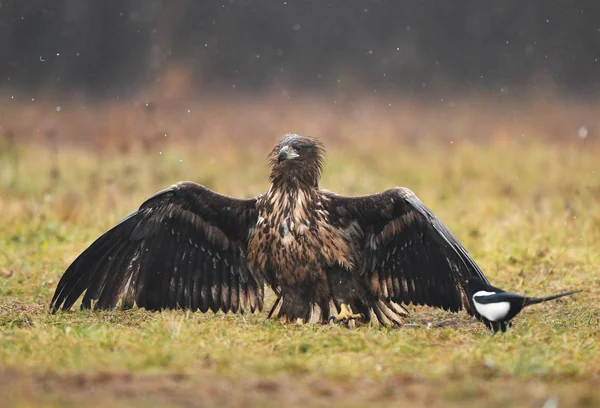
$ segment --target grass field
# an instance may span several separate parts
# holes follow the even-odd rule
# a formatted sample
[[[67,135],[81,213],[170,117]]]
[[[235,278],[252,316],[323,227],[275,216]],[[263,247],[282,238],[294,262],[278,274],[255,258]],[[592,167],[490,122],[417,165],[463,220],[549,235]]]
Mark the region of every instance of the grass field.
[[[60,276],[71,261],[100,234],[140,204],[148,195],[179,180],[192,180],[225,194],[246,198],[268,189],[266,154],[279,135],[275,133],[270,140],[260,139],[255,143],[216,142],[172,143],[144,151],[116,149],[108,153],[62,146],[56,149],[6,142],[0,150],[0,384],[1,405],[32,406],[220,406],[314,406],[407,405],[413,407],[600,406],[600,154],[600,147],[594,144],[502,141],[498,143],[443,142],[406,145],[388,140],[381,146],[352,138],[330,143],[322,187],[347,195],[373,193],[399,184],[411,188],[454,232],[494,284],[509,290],[535,296],[573,289],[585,289],[584,293],[525,309],[507,334],[493,336],[485,327],[464,313],[454,314],[426,308],[412,308],[406,326],[396,330],[363,327],[353,330],[336,326],[297,326],[265,321],[265,313],[241,316],[175,312],[154,313],[138,310],[99,313],[76,311],[49,315],[46,310]],[[266,302],[267,311],[274,297],[270,295]]]

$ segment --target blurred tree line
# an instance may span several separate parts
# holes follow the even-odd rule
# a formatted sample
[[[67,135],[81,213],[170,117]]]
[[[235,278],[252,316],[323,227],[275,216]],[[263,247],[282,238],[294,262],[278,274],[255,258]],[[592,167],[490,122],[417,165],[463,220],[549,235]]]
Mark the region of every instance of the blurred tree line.
[[[534,92],[548,85],[569,94],[590,95],[599,90],[600,66],[600,1],[505,0],[500,2],[477,1],[375,0],[305,0],[214,0],[0,0],[0,89],[31,93],[53,92],[60,97],[77,91],[88,97],[128,96],[143,87],[160,82],[169,66],[185,67],[195,89],[260,91],[280,86],[312,90],[336,89],[395,90],[416,94],[481,90],[510,94]]]

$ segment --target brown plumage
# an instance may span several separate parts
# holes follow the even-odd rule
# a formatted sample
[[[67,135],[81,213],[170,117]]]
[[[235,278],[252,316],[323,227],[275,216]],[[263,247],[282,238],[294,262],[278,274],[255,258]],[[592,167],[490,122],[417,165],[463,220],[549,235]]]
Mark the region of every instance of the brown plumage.
[[[407,188],[396,187],[378,194],[355,197],[344,197],[319,188],[324,148],[317,139],[285,134],[269,155],[271,170],[269,191],[250,199],[237,199],[221,195],[193,182],[180,182],[152,196],[135,211],[92,243],[67,269],[59,282],[50,306],[52,312],[69,309],[85,291],[81,307],[99,309],[141,307],[152,310],[171,308],[207,311],[240,312],[262,310],[265,283],[271,286],[278,297],[268,316],[289,321],[322,322],[356,319],[377,324],[401,324],[406,311],[400,304],[428,305],[456,312],[464,308],[481,320],[466,296],[465,279],[476,276],[488,282],[480,269],[444,224]]]

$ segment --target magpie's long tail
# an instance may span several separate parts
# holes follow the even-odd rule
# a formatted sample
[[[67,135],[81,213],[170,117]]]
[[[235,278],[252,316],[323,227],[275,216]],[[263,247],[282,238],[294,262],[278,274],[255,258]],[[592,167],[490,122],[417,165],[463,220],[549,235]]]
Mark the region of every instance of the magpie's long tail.
[[[541,298],[535,298],[529,297],[525,298],[524,305],[525,306],[536,304],[566,296],[572,295],[576,293],[582,292],[582,290],[575,290],[577,291],[573,291],[565,292],[550,296]]]

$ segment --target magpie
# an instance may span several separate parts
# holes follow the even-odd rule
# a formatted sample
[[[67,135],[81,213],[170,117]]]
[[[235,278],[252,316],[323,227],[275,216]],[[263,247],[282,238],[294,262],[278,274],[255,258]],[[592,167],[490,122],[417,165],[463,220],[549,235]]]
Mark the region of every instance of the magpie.
[[[508,292],[493,286],[487,284],[477,277],[466,279],[469,300],[486,325],[495,333],[499,331],[505,332],[507,328],[512,325],[511,320],[525,307],[530,305],[539,303],[582,292],[582,290],[565,292],[550,296],[541,298],[528,297]]]

